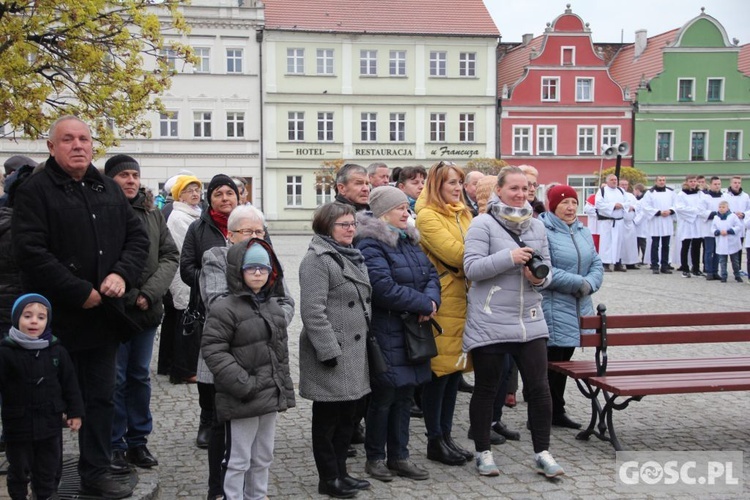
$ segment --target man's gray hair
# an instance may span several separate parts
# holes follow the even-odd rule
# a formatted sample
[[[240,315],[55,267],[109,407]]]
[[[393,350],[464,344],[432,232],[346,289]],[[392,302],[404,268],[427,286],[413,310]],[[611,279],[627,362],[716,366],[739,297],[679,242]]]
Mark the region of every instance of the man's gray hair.
[[[228,218],[227,225],[228,230],[235,231],[243,220],[248,220],[252,222],[258,222],[265,227],[265,218],[263,212],[251,205],[240,205],[233,209]]]
[[[367,169],[360,165],[351,163],[349,164],[345,164],[338,172],[336,176],[335,182],[337,185],[340,184],[346,185],[349,181],[352,174],[359,173],[364,175],[368,175]]]
[[[370,164],[367,168],[367,172],[370,176],[376,174],[378,168],[389,168],[385,163],[381,162],[375,162]]]
[[[50,127],[48,134],[48,139],[52,140],[56,131],[57,126],[61,123],[65,121],[74,120],[79,122],[83,124],[88,128],[90,134],[90,128],[87,123],[82,120],[78,117],[74,115],[63,115],[54,121]]]

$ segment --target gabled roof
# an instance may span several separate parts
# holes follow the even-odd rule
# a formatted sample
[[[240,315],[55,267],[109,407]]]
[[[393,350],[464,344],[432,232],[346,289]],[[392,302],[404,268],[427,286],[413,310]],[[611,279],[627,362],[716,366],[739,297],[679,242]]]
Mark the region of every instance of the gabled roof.
[[[448,35],[454,36],[498,37],[500,34],[482,0],[298,0],[265,0],[265,29],[316,32]]]
[[[660,73],[663,67],[662,49],[674,41],[680,29],[674,29],[667,32],[648,38],[645,50],[635,59],[635,44],[625,45],[616,56],[610,68],[610,73],[612,77],[624,90],[629,87],[631,100],[635,100],[637,89],[643,77],[646,83]]]
[[[739,71],[746,75],[750,76],[750,44],[746,44],[740,47],[740,51],[738,59],[738,65]]]
[[[544,38],[544,34],[533,38],[528,44],[520,44],[510,48],[501,46],[500,60],[498,64],[498,80],[497,85],[498,95],[502,95],[502,91],[505,84],[510,91],[524,74],[526,68],[530,63],[530,57],[532,50],[538,54],[541,51]],[[507,48],[506,53],[502,53],[503,48]]]

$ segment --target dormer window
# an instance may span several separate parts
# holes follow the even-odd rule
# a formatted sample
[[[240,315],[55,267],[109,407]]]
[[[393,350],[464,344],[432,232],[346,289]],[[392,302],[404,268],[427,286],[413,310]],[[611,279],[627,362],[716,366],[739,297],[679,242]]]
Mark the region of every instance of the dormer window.
[[[575,47],[561,47],[561,65],[566,66],[570,66],[575,65]]]

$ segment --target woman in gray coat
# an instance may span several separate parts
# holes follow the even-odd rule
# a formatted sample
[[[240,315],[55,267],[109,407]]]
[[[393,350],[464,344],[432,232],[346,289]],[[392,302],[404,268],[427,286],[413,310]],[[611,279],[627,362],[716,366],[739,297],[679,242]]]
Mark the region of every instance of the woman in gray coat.
[[[299,268],[300,288],[300,309],[303,328],[300,337],[300,396],[312,401],[312,438],[313,452],[320,479],[318,492],[338,498],[351,498],[360,490],[370,488],[369,482],[350,477],[346,468],[347,452],[354,427],[354,416],[358,400],[370,392],[366,345],[366,339],[371,313],[371,288],[363,256],[352,244],[357,224],[354,207],[335,202],[318,207],[313,218],[312,227],[315,233]]]
[[[550,276],[542,272],[542,265],[549,271],[550,262],[546,234],[543,224],[533,217],[533,209],[527,200],[528,182],[522,170],[517,167],[504,167],[499,174],[495,195],[489,202],[487,212],[474,218],[465,238],[464,268],[471,285],[468,295],[467,317],[463,339],[463,349],[471,352],[475,373],[475,386],[470,405],[470,418],[476,450],[476,465],[480,475],[496,476],[500,473],[491,454],[489,438],[493,405],[504,369],[506,354],[510,354],[516,362],[528,392],[529,418],[537,470],[550,478],[565,473],[549,452],[551,417],[551,402],[547,376],[547,345],[548,331],[542,308],[540,290],[549,284]]]

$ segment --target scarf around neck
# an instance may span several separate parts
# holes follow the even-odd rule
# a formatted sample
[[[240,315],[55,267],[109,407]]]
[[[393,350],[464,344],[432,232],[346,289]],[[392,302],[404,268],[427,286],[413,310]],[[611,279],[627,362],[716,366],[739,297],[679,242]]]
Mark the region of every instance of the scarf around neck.
[[[504,226],[515,233],[520,235],[530,227],[534,212],[528,201],[525,202],[525,207],[528,214],[524,216],[509,218],[504,212],[508,209],[515,211],[516,207],[511,207],[496,198],[495,202],[490,205],[490,213]]]
[[[228,220],[228,214],[225,214],[218,212],[211,208],[209,208],[209,215],[223,235],[226,239],[228,232],[227,226]]]
[[[41,350],[46,348],[49,346],[52,336],[48,329],[39,337],[33,337],[25,334],[15,327],[11,327],[9,331],[9,337],[15,342],[23,348],[29,350]]]
[[[353,246],[343,246],[329,236],[321,235],[319,236],[328,243],[339,253],[358,267],[365,262],[361,251]]]

